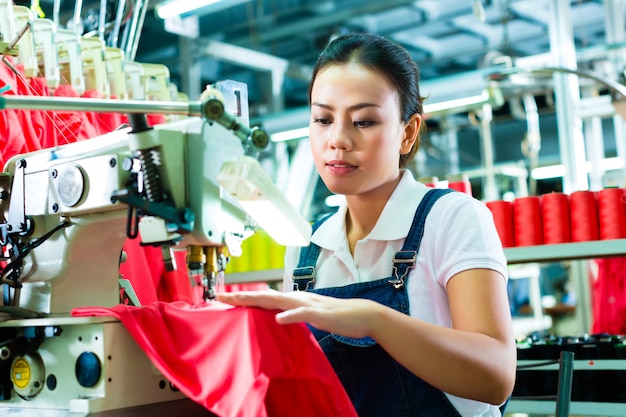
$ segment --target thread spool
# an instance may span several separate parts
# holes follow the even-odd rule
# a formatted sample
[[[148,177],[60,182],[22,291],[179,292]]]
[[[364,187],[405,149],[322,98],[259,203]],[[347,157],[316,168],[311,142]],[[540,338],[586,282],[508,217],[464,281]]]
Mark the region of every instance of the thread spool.
[[[471,183],[467,174],[452,174],[447,177],[448,183],[448,187],[455,190],[465,193],[471,196],[473,195],[472,192]]]
[[[275,242],[270,238],[270,262],[269,269],[282,269],[284,266],[285,249],[286,250],[285,246],[279,244]]]
[[[542,223],[543,227],[543,244],[553,244],[571,242],[571,220],[569,202],[569,197],[566,193],[548,193],[541,196]]]
[[[250,257],[249,267],[248,271],[261,271],[269,269],[270,256],[269,255],[269,241],[270,239],[266,232],[262,230],[258,230],[246,240],[250,245],[246,248],[250,251],[245,254]]]
[[[584,190],[573,192],[570,196],[570,210],[571,222],[572,242],[578,242],[591,241],[599,239],[599,226],[598,207],[595,193],[593,191]]]
[[[418,181],[429,187],[436,188],[439,181],[439,178],[435,176],[431,176],[429,177],[422,177],[418,178]]]
[[[511,201],[498,200],[494,201],[488,202],[486,204],[493,216],[495,226],[503,247],[514,247],[515,245],[514,225],[513,218],[513,205]]]
[[[596,193],[598,205],[599,231],[600,239],[618,239],[626,237],[626,219],[625,190],[621,188],[606,188]]]
[[[529,196],[516,198],[513,202],[513,210],[514,228],[515,242],[516,246],[526,246],[539,245],[543,243],[543,236],[541,214],[541,201],[539,196]]]

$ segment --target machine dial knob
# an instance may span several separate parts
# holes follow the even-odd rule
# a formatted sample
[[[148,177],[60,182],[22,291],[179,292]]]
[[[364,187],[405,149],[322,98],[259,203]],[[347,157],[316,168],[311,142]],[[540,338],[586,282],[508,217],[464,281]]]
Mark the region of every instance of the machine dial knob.
[[[21,397],[25,399],[30,399],[37,395],[43,389],[45,376],[45,369],[44,364],[39,354],[35,353],[27,354],[23,356],[18,356],[13,360],[11,368],[11,379],[15,392]]]

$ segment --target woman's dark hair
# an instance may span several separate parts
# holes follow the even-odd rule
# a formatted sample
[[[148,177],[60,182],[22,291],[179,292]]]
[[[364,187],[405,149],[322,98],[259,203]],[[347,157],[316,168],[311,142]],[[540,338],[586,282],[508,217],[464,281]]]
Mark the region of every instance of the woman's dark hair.
[[[331,41],[321,53],[314,68],[308,92],[309,102],[311,101],[311,93],[314,82],[319,72],[327,67],[338,64],[357,63],[386,76],[398,93],[401,116],[402,121],[406,122],[415,114],[423,114],[423,98],[420,94],[419,85],[419,68],[406,49],[394,41],[379,35],[368,33],[354,33],[340,36]],[[405,168],[410,164],[419,147],[419,134],[416,142],[409,153],[400,156],[399,162],[400,168]]]

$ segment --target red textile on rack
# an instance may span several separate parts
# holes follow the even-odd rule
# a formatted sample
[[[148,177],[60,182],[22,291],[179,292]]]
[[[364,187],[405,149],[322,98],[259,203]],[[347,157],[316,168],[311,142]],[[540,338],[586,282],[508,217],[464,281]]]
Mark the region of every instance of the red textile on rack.
[[[626,334],[626,257],[612,257],[610,258],[596,259],[595,261],[598,267],[597,277],[591,282],[593,319],[592,328],[592,333]]]
[[[123,120],[123,114],[119,113],[101,113],[100,117],[104,125],[107,126],[108,132],[114,131],[121,127],[125,123]],[[117,100],[119,98],[111,95],[111,99]]]
[[[51,137],[55,134],[47,132],[52,124],[47,122],[46,113],[44,110],[31,110],[26,113],[29,121],[33,129],[34,136],[30,139],[34,142],[33,148],[45,148],[49,137]],[[41,77],[34,77],[36,78],[24,79],[18,78],[18,90],[21,95],[30,95],[40,97],[49,95],[49,89],[45,78]]]
[[[104,119],[100,113],[92,112],[84,112],[87,119],[94,128],[97,136],[113,131],[117,126],[113,127],[113,128],[107,124],[108,120]],[[103,99],[103,95],[99,91],[91,89],[84,92],[83,97],[91,99]]]
[[[166,122],[166,120],[165,115],[161,114],[148,114],[147,117],[147,121],[149,126],[153,126],[158,124],[162,124]]]
[[[20,122],[18,115],[12,110],[6,109],[0,112],[0,140],[2,143],[2,147],[0,150],[0,168],[3,168],[7,161],[13,156],[22,152],[25,147],[25,142],[19,126]]]
[[[58,144],[60,145],[88,139],[95,137],[101,134],[92,123],[85,112],[71,111],[57,111],[55,114],[55,122],[58,134]],[[65,84],[55,88],[54,95],[58,97],[79,98],[80,96],[73,86]]]
[[[35,111],[31,111],[31,114],[37,114],[41,119],[41,131],[39,134],[39,141],[42,148],[50,148],[58,145],[58,130],[56,127],[56,117],[54,112],[43,110],[39,110]],[[29,79],[30,86],[32,93],[38,96],[45,97],[51,95],[45,78],[41,77]]]
[[[233,307],[217,302],[193,306],[183,302],[168,303],[156,302],[143,307],[117,306],[112,308],[94,307],[79,308],[72,311],[72,316],[114,316],[120,320],[157,368],[186,395],[220,417],[330,417],[334,416],[353,417],[357,415],[345,391],[320,347],[305,324],[280,325],[275,322],[275,311],[252,308]]]
[[[18,154],[41,149],[41,145],[39,142],[33,123],[38,124],[37,116],[35,116],[35,121],[31,120],[31,111],[23,110],[4,109],[0,113],[0,138],[3,142],[1,152],[2,166],[12,157]],[[16,95],[31,95],[28,85],[20,80],[24,79],[23,72],[23,66],[19,65],[14,66],[18,72],[19,76],[14,73],[7,65],[0,65],[0,88],[10,86],[9,90],[4,92],[3,95],[11,96]],[[11,56],[5,58],[12,62]]]

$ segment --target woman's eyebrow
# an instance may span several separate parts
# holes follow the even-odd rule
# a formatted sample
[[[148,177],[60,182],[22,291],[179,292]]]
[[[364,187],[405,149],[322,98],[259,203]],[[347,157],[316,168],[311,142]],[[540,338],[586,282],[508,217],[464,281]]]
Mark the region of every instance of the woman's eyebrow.
[[[348,109],[351,110],[358,110],[363,108],[372,107],[381,107],[380,105],[372,103],[365,102],[363,103],[358,103],[349,107]],[[335,108],[331,105],[330,105],[318,102],[314,102],[310,105],[314,106],[329,110],[333,110]]]

